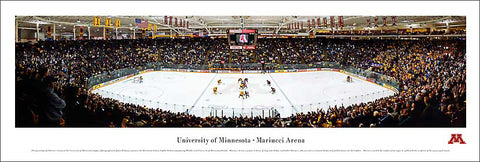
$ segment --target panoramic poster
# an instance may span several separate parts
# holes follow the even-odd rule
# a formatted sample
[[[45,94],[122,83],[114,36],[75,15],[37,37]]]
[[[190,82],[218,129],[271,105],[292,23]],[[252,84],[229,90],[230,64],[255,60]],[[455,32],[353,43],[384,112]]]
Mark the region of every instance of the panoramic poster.
[[[37,5],[67,7],[71,5],[36,2],[31,4],[2,2],[2,154],[8,154],[7,160],[264,160],[478,160],[478,46],[478,10],[455,10],[456,6],[467,7],[476,2],[456,4],[445,2],[432,4],[432,11],[418,11],[419,7],[396,1],[405,11],[390,11],[391,5],[374,5],[379,11],[339,11],[334,8],[358,8],[356,4],[367,6],[372,3],[303,2],[299,4],[287,2],[229,2],[236,5],[246,4],[245,11],[229,10],[207,11],[220,8],[228,2],[191,2],[198,5],[170,2],[149,2],[137,9],[129,2],[110,3],[112,8],[104,9],[103,4],[70,2],[79,6],[89,6],[72,12],[61,10],[29,10]],[[270,12],[265,6],[273,6],[284,9]],[[334,7],[317,11],[317,5]],[[304,8],[291,12],[289,10],[302,4]],[[123,7],[134,8],[127,12],[119,9]]]

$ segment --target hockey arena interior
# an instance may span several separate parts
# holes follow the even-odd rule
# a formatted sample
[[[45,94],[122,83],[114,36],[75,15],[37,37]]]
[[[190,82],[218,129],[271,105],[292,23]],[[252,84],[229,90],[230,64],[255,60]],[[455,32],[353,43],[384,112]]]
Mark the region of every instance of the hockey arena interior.
[[[99,16],[16,16],[15,21],[15,114],[16,127],[282,127],[466,127],[466,16],[412,16],[390,15],[366,16],[181,16]]]

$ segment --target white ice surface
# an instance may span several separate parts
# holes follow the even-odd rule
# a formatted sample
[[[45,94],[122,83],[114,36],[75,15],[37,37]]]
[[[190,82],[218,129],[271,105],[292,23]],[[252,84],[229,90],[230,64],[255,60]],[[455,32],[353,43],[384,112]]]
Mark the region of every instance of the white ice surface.
[[[383,97],[393,95],[394,92],[378,85],[360,79],[354,78],[352,83],[345,82],[347,75],[337,72],[321,71],[319,72],[281,73],[261,74],[226,74],[174,72],[150,72],[141,74],[144,83],[133,83],[132,78],[95,90],[94,92],[106,97],[117,99],[123,102],[139,104],[152,108],[159,108],[176,112],[187,112],[202,117],[212,115],[236,116],[243,115],[252,116],[261,115],[268,116],[273,114],[274,109],[284,118],[294,113],[304,112],[327,108],[334,105],[347,105],[370,101]],[[248,78],[248,86],[245,90],[249,91],[251,98],[239,99],[239,87],[238,78]],[[266,79],[272,82],[271,86],[277,89],[275,94],[270,93],[271,87],[267,86]],[[218,87],[218,94],[213,94],[213,87]],[[222,80],[221,84],[216,83],[218,79]]]

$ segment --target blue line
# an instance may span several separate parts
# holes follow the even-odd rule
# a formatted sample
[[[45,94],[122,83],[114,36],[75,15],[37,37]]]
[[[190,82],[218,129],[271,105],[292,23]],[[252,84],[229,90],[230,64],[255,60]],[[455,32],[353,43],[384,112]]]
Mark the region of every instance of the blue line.
[[[275,86],[276,84],[278,88],[282,94],[287,100],[290,104],[293,109],[298,113],[298,110],[294,107],[292,103],[289,99],[285,94],[281,88],[280,87],[280,86],[271,75],[269,72],[268,74],[272,80],[275,84]]]
[[[216,77],[216,75],[219,73],[216,73],[211,80],[204,89],[200,95],[194,103],[192,107],[188,112],[190,112],[195,106],[200,99],[203,95],[210,85],[211,83],[212,85],[212,83]]]

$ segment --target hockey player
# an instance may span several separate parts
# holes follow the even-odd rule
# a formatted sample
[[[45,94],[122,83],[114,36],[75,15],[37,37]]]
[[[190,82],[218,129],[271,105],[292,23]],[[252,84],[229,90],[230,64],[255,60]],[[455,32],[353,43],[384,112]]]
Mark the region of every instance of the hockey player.
[[[217,87],[214,87],[213,89],[213,93],[216,94],[217,94]]]
[[[271,87],[271,93],[274,94],[275,94],[276,90],[274,87]]]
[[[239,78],[238,81],[238,83],[241,83],[243,81],[242,78]]]
[[[245,88],[245,84],[241,83],[240,85],[240,89],[244,89]]]
[[[270,86],[271,86],[271,83],[268,79],[267,81],[267,85]]]
[[[222,82],[220,78],[219,80],[217,80],[218,85],[220,85]]]
[[[139,78],[139,83],[143,83],[143,77],[141,75]]]
[[[351,82],[351,80],[350,76],[347,76],[347,80],[346,78],[347,82]]]
[[[244,83],[248,83],[248,78],[245,78],[244,81]]]
[[[245,99],[244,91],[240,91],[239,96],[239,98]]]
[[[245,91],[245,98],[249,98],[250,96],[249,97],[249,92],[247,91]]]

